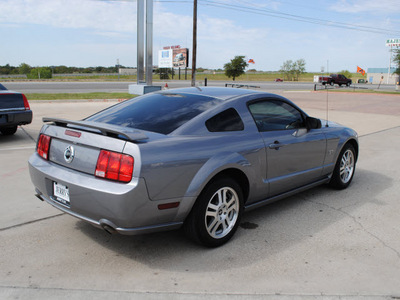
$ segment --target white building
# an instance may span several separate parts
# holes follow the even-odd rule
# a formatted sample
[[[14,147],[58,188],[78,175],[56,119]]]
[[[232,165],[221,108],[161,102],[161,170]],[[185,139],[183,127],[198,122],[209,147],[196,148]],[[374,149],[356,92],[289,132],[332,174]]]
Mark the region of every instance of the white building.
[[[400,81],[399,80],[399,75],[392,73],[397,69],[392,67],[390,71],[391,72],[388,72],[388,68],[368,68],[367,75],[367,77],[368,83],[379,84],[379,83],[384,84],[395,84]]]

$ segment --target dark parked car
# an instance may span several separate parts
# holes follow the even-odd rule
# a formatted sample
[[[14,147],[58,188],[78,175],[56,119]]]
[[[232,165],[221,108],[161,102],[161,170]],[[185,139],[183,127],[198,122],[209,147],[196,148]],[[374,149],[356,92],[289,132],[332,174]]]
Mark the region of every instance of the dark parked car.
[[[25,95],[21,93],[8,90],[2,85],[0,83],[0,132],[4,135],[10,135],[14,134],[17,130],[18,125],[24,125],[32,123],[32,112],[29,105],[28,101]]]
[[[153,93],[131,99],[99,112],[81,121],[46,118],[38,139],[37,150],[29,159],[30,174],[38,198],[69,214],[110,232],[117,232],[131,235],[179,228],[183,226],[189,237],[198,242],[211,247],[222,245],[232,237],[238,226],[244,210],[253,209],[324,183],[339,189],[348,187],[354,175],[358,153],[357,135],[355,131],[335,123],[312,118],[290,101],[278,95],[250,90],[225,88],[184,88]]]

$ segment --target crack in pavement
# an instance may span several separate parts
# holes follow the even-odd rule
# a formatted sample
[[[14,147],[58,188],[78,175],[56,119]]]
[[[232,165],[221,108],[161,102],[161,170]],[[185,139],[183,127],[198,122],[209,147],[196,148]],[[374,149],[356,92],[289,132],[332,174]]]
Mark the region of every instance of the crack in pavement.
[[[2,295],[1,290],[6,296],[14,295],[18,292],[29,295],[29,299],[42,299],[47,296],[65,299],[61,297],[67,294],[74,299],[89,298],[95,298],[100,296],[101,299],[121,298],[126,299],[180,299],[214,299],[219,300],[230,299],[253,299],[274,300],[278,299],[287,300],[321,300],[325,299],[352,300],[381,300],[400,299],[398,295],[382,294],[338,294],[316,293],[266,293],[230,292],[222,293],[218,292],[214,293],[207,292],[161,291],[137,291],[121,290],[89,289],[54,287],[34,287],[6,285],[0,285],[0,296]]]
[[[36,145],[37,142],[34,137],[32,137],[21,125],[20,128]]]
[[[43,221],[58,217],[63,215],[66,213],[62,213],[55,215],[39,219],[26,222],[14,225],[8,227],[0,228],[0,232],[5,231],[11,229],[12,229],[26,225],[29,225],[34,223]]]
[[[358,138],[365,137],[381,133],[392,130],[400,128],[400,126],[396,126],[394,127],[388,128],[378,131],[365,134],[357,136],[360,137]]]
[[[387,244],[380,238],[376,235],[366,229],[360,221],[354,216],[347,212],[342,209],[344,208],[336,208],[324,203],[322,203],[303,198],[304,201],[319,205],[321,205],[330,209],[341,213],[351,218],[354,222],[354,223],[358,224],[361,229],[366,233],[381,243],[384,247],[389,249],[393,251],[397,256],[400,260],[400,252],[394,248]]]

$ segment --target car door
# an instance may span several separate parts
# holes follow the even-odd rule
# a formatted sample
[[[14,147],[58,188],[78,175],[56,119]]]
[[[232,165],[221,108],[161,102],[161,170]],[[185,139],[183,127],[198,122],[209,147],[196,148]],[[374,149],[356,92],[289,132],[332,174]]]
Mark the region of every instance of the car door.
[[[305,116],[302,112],[288,102],[278,98],[269,98],[251,102],[248,106],[251,113],[263,138],[266,150],[267,169],[265,175],[270,187],[269,190],[269,196],[274,196],[307,184],[317,180],[321,177],[323,164],[326,150],[326,140],[325,135],[321,129],[315,129],[307,130]]]

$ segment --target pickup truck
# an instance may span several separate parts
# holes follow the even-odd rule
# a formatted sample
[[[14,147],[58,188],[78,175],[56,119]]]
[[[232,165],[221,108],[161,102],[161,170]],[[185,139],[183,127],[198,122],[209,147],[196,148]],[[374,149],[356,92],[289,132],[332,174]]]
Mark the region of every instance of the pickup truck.
[[[8,90],[2,85],[0,83],[0,132],[4,135],[13,135],[17,130],[18,125],[24,125],[32,123],[32,112],[29,105],[28,101],[25,95],[21,93]]]
[[[341,74],[332,74],[329,76],[323,76],[315,75],[314,78],[314,82],[320,83],[323,85],[330,84],[332,87],[334,84],[338,84],[339,86],[344,85],[349,86],[352,84],[352,80],[348,78]]]

